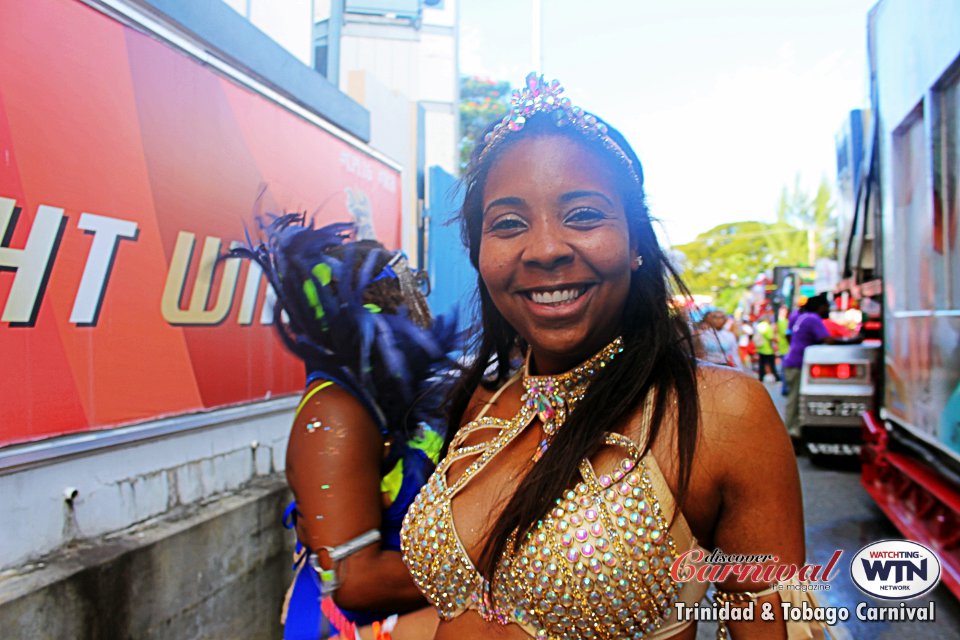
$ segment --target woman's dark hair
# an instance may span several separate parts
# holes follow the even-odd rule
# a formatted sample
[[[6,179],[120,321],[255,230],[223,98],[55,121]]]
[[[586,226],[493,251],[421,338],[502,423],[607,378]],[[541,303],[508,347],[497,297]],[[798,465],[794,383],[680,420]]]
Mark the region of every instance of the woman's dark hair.
[[[436,425],[442,415],[444,389],[434,382],[439,372],[449,370],[447,354],[451,351],[454,334],[450,322],[434,322],[421,292],[403,254],[389,250],[374,240],[347,241],[354,225],[338,222],[318,228],[304,225],[303,214],[291,213],[257,219],[262,233],[258,242],[232,249],[220,259],[241,258],[257,262],[275,292],[274,325],[284,345],[304,362],[308,376],[326,377],[346,388],[365,405],[383,433],[389,433],[401,441],[418,430],[421,422]]]
[[[481,241],[483,193],[488,173],[506,148],[523,139],[536,136],[565,136],[592,151],[612,168],[623,195],[631,244],[643,258],[642,268],[633,271],[621,324],[624,348],[615,365],[600,370],[589,391],[571,413],[538,463],[534,465],[489,531],[478,568],[488,580],[494,581],[498,560],[507,549],[509,537],[516,531],[518,545],[553,505],[556,497],[577,481],[579,462],[602,448],[605,434],[617,430],[652,390],[655,395],[650,430],[644,446],[646,451],[655,439],[667,413],[668,403],[676,397],[679,454],[678,513],[687,491],[698,434],[699,410],[693,340],[683,314],[673,303],[674,292],[690,295],[657,242],[645,201],[641,163],[622,135],[610,126],[608,135],[623,150],[636,172],[635,178],[624,162],[597,140],[569,127],[557,127],[549,114],[538,113],[528,118],[522,131],[512,132],[485,154],[483,142],[476,146],[464,177],[465,197],[460,213],[461,232],[472,264],[477,269]],[[448,445],[463,420],[469,401],[479,385],[492,389],[503,384],[513,373],[511,362],[516,355],[527,348],[515,330],[497,310],[479,273],[478,290],[481,324],[473,346],[475,357],[451,393]]]
[[[409,273],[400,273],[395,277],[380,278],[369,284],[363,291],[363,302],[377,305],[384,313],[395,314],[404,306],[411,320],[419,326],[425,328],[430,325],[431,319],[429,308],[423,295],[418,289],[402,286],[400,279],[410,277]],[[355,254],[353,263],[354,267],[352,274],[356,280],[361,266],[370,253],[377,253],[372,270],[380,274],[395,257],[396,253],[388,250],[380,243],[374,240],[360,240],[352,243]],[[339,260],[344,260],[347,252],[348,244],[340,244],[326,249],[325,253]],[[335,280],[329,285],[335,290],[337,284]],[[335,349],[338,345],[327,345]],[[404,292],[404,288],[413,290]]]
[[[818,312],[823,306],[829,307],[831,303],[827,293],[823,292],[808,298],[806,302],[802,305],[801,310],[809,312]]]

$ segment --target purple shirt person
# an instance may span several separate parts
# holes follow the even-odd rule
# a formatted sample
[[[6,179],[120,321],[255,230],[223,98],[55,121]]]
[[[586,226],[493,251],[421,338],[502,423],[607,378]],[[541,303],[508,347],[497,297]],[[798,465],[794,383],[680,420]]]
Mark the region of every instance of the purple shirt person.
[[[790,324],[791,332],[789,352],[783,360],[784,379],[787,387],[787,397],[785,421],[789,433],[794,442],[795,450],[800,451],[801,433],[799,421],[799,390],[804,353],[807,347],[814,344],[834,342],[822,320],[829,316],[830,302],[826,294],[820,294],[809,299],[796,319]]]
[[[794,325],[796,321],[799,316],[803,311],[802,307],[798,307],[798,308],[791,311],[787,318],[787,328],[788,338],[792,330]]]
[[[830,335],[820,315],[814,312],[802,312],[792,324],[791,342],[789,351],[783,361],[783,367],[788,368],[802,368],[804,350],[810,345],[823,343]]]

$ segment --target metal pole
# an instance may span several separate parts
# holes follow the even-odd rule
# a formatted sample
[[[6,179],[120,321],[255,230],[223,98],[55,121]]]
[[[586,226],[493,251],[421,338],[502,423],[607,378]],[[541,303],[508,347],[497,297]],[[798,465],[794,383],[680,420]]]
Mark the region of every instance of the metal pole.
[[[532,70],[543,73],[542,44],[542,30],[541,7],[541,0],[532,0],[532,45],[531,49],[532,57]]]
[[[339,87],[340,53],[342,29],[344,18],[345,0],[331,0],[331,10],[329,22],[328,39],[328,51],[326,75],[327,79],[334,85]]]

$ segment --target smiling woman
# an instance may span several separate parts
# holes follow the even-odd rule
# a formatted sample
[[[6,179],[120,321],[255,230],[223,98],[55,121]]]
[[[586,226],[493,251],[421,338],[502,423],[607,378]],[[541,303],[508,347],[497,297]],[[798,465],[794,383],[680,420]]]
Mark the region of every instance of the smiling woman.
[[[675,582],[669,568],[684,553],[701,545],[730,552],[776,556],[783,563],[802,563],[804,552],[799,484],[790,441],[764,388],[742,374],[697,362],[687,321],[670,302],[675,292],[686,293],[658,244],[645,203],[641,163],[618,131],[569,103],[558,84],[531,74],[506,119],[490,128],[468,167],[461,223],[472,264],[477,268],[481,319],[475,358],[453,393],[446,455],[407,513],[401,537],[404,559],[419,588],[440,613],[436,638],[621,638],[694,638],[696,621],[677,619],[677,605],[696,606],[708,586],[697,581]],[[729,579],[717,587],[733,608],[782,597],[768,585]],[[736,637],[787,637],[783,620],[729,623]]]
[[[615,173],[607,167],[602,156],[568,138],[555,135],[523,139],[510,147],[489,174],[484,191],[479,269],[494,305],[507,321],[537,352],[537,367],[541,373],[559,373],[574,366],[599,350],[619,333],[619,318],[626,300],[638,250],[631,246],[623,200],[616,185]],[[522,173],[514,170],[517,165],[527,168]]]

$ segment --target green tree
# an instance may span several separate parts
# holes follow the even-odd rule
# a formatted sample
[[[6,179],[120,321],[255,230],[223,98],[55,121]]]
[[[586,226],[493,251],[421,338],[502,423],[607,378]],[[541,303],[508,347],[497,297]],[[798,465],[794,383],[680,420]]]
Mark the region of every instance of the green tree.
[[[692,293],[712,295],[718,305],[729,312],[735,308],[746,288],[753,284],[760,273],[770,272],[774,266],[805,264],[807,255],[806,231],[784,222],[771,223],[747,221],[719,225],[700,235],[690,243],[674,246],[673,250],[684,257],[679,261],[684,265],[683,278]]]
[[[489,123],[504,116],[509,108],[510,86],[508,82],[491,80],[473,76],[462,76],[460,83],[460,102],[459,109],[461,138],[459,145],[460,171],[465,169],[476,143]]]
[[[830,187],[826,180],[822,179],[814,196],[809,196],[800,186],[800,179],[798,174],[791,191],[785,186],[782,191],[777,213],[777,222],[793,225],[811,233],[804,241],[808,243],[807,252],[808,257],[837,259],[838,219]],[[793,242],[798,241],[794,237]]]

